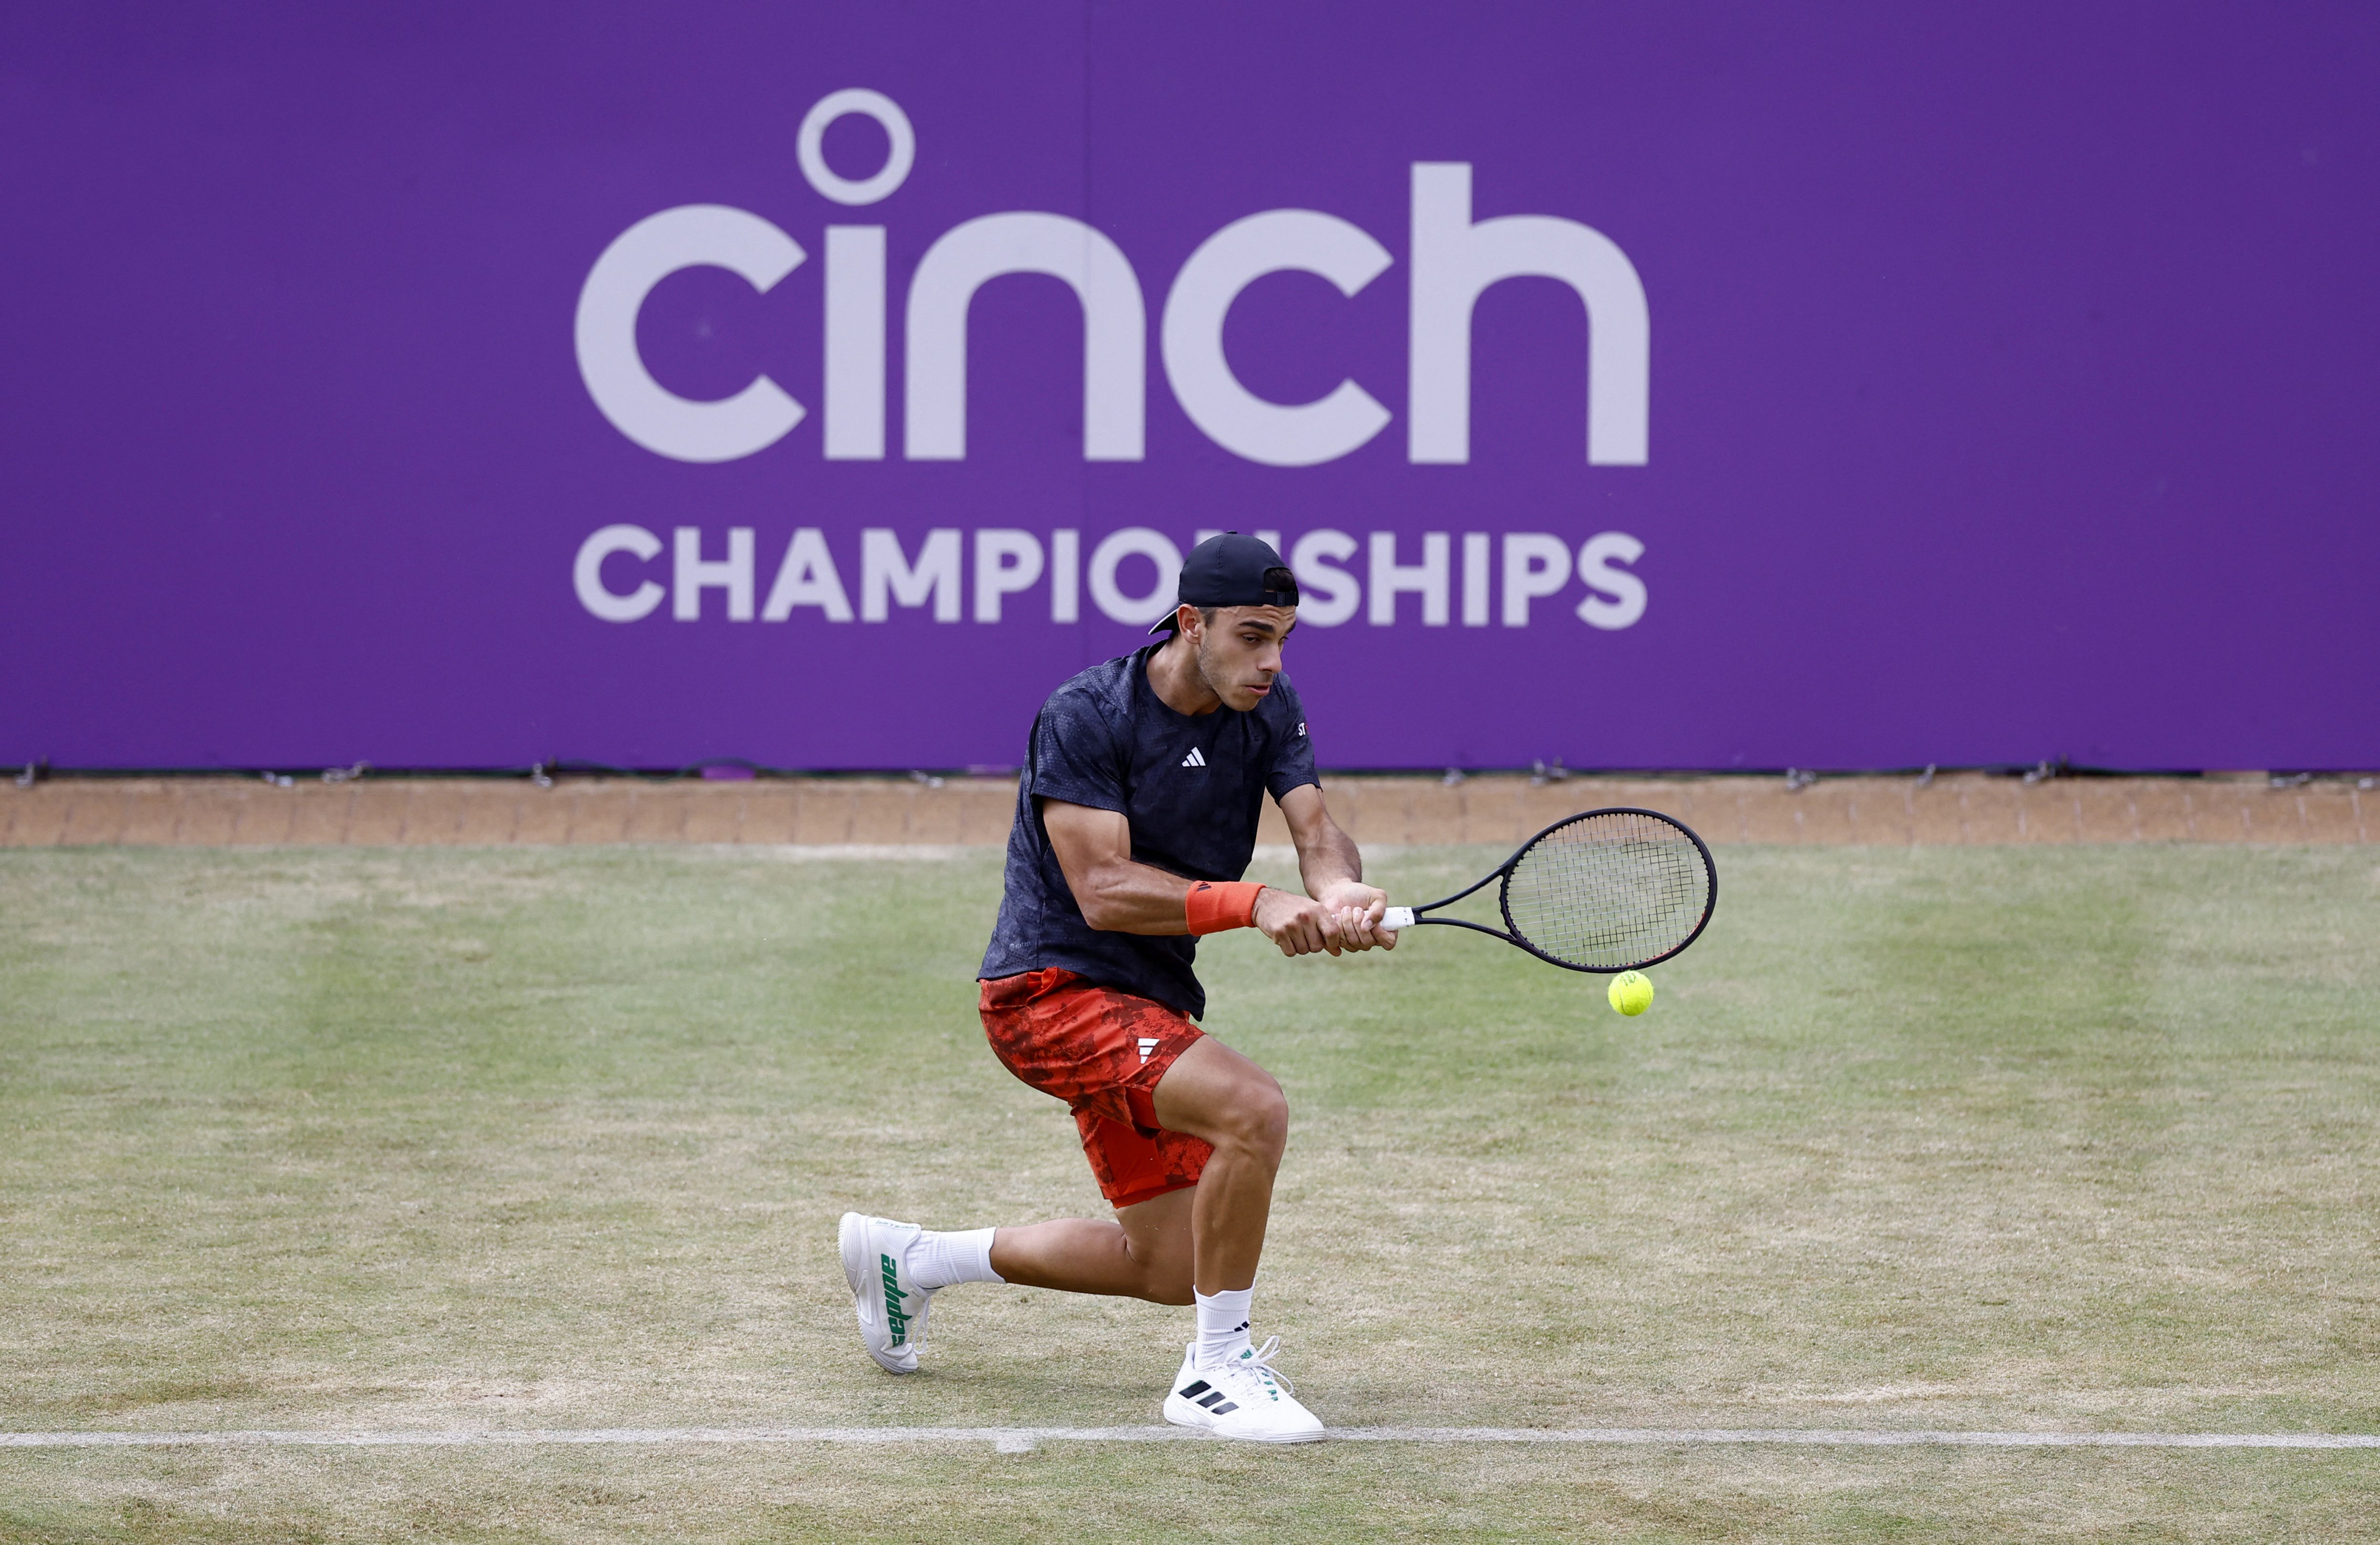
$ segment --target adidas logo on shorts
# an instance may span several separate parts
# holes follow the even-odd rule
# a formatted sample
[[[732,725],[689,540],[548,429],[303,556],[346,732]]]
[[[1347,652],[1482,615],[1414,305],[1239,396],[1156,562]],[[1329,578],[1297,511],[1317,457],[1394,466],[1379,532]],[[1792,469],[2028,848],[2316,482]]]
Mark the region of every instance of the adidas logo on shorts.
[[[1160,1043],[1161,1038],[1136,1038],[1140,1062],[1145,1064]]]
[[[1194,747],[1180,765],[1186,768],[1203,768],[1208,764],[1200,749]]]

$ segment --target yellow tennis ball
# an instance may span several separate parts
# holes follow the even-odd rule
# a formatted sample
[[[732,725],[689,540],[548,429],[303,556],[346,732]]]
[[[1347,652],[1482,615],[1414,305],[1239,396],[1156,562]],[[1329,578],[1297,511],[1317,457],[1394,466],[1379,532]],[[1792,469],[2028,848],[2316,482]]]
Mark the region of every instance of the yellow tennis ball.
[[[1654,998],[1654,987],[1650,978],[1640,972],[1632,970],[1620,973],[1611,979],[1607,995],[1612,1008],[1622,1016],[1634,1016],[1643,1014],[1650,1007]]]

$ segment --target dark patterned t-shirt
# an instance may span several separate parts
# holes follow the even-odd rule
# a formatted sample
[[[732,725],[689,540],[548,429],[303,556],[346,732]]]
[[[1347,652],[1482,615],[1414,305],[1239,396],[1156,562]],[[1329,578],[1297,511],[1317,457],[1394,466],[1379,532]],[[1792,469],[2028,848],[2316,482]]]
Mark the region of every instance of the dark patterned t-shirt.
[[[1004,896],[979,976],[990,980],[1047,967],[1073,970],[1094,983],[1147,997],[1196,1017],[1204,1014],[1205,993],[1194,972],[1195,939],[1096,930],[1086,921],[1049,841],[1039,805],[1048,798],[1126,816],[1134,859],[1193,880],[1238,881],[1252,858],[1263,797],[1280,797],[1302,785],[1318,785],[1301,701],[1284,673],[1253,711],[1241,712],[1225,706],[1204,715],[1183,715],[1161,701],[1147,679],[1147,664],[1160,642],[1087,669],[1056,689],[1035,720],[1006,858]]]

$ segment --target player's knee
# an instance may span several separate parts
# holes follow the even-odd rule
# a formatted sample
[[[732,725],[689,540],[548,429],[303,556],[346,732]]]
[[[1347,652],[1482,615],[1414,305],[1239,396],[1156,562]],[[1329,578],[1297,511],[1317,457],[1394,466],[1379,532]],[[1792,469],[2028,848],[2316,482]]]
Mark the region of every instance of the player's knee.
[[[1224,1121],[1225,1136],[1237,1146],[1277,1161],[1285,1148],[1289,1124],[1289,1111],[1285,1094],[1271,1077],[1257,1070],[1235,1090]]]
[[[1126,1242],[1125,1254],[1135,1271],[1130,1295],[1154,1303],[1184,1307],[1194,1302],[1194,1255],[1186,1234],[1160,1242]]]
[[[1290,1114],[1286,1096],[1278,1084],[1268,1077],[1264,1090],[1256,1102],[1253,1117],[1258,1125],[1261,1140],[1276,1160],[1285,1148],[1289,1128]]]
[[[1144,1279],[1139,1296],[1149,1302],[1176,1307],[1186,1307],[1195,1303],[1194,1276],[1190,1263],[1184,1262],[1172,1264],[1152,1271]]]

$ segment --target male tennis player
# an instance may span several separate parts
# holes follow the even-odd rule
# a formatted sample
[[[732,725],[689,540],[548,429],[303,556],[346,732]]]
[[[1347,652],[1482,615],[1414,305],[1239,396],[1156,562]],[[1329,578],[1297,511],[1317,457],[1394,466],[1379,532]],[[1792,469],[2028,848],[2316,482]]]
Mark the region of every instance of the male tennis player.
[[[1198,1028],[1207,1001],[1193,968],[1197,936],[1254,926],[1289,955],[1393,947],[1382,892],[1363,883],[1359,853],[1325,809],[1301,705],[1281,664],[1299,599],[1293,575],[1264,541],[1230,532],[1200,543],[1184,561],[1168,639],[1087,670],[1059,687],[1036,718],[1007,854],[1004,897],[981,971],[979,1010],[993,1052],[1020,1080],[1068,1102],[1113,1221],[1072,1219],[945,1234],[852,1212],[842,1219],[840,1248],[868,1354],[889,1372],[915,1371],[931,1296],[960,1282],[1000,1282],[1196,1307],[1196,1331],[1162,1406],[1167,1421],[1262,1442],[1312,1442],[1324,1429],[1270,1366],[1279,1337],[1251,1344],[1251,1299],[1289,1117],[1281,1087],[1266,1071]],[[1279,803],[1295,842],[1306,896],[1244,882],[1265,793]]]

